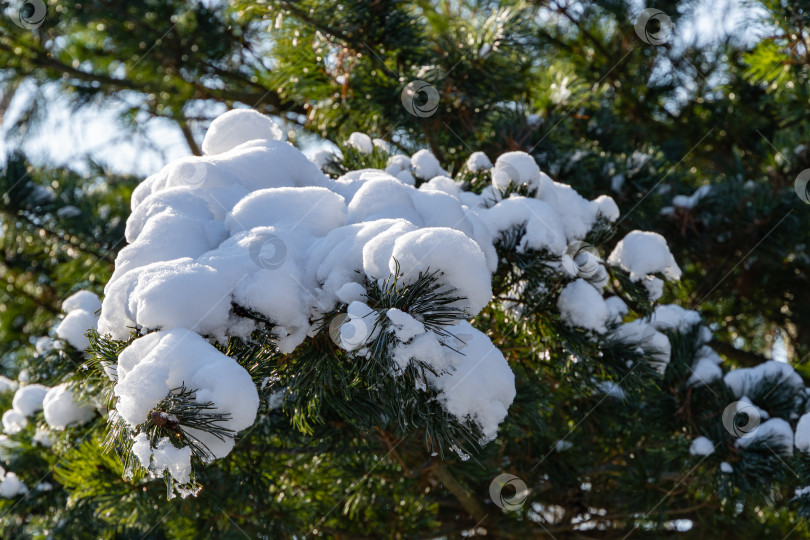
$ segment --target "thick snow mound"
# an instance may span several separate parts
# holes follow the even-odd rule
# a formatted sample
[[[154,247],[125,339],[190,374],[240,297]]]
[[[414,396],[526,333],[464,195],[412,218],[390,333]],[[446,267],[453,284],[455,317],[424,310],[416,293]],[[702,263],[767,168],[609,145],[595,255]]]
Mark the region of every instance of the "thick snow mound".
[[[810,452],[810,413],[806,413],[801,416],[797,424],[795,434],[795,447],[802,452]]]
[[[101,309],[101,302],[99,298],[94,292],[83,290],[72,295],[63,301],[62,306],[62,310],[66,313],[79,309],[92,313],[94,313]]]
[[[211,124],[202,143],[202,150],[206,155],[221,154],[245,142],[256,139],[265,140],[280,140],[284,137],[279,127],[268,117],[250,109],[234,109],[223,114],[216,118]]]
[[[64,429],[68,426],[82,424],[92,419],[95,413],[93,406],[85,404],[77,403],[74,399],[72,391],[67,384],[62,384],[50,389],[46,394],[43,400],[43,409],[45,420],[51,428],[58,429]]]
[[[741,368],[730,371],[724,376],[724,382],[738,398],[749,395],[756,385],[767,379],[774,384],[782,384],[793,388],[796,393],[805,388],[801,376],[788,364],[774,360],[770,360],[751,368]]]
[[[665,239],[659,234],[652,232],[645,232],[636,230],[629,233],[619,242],[608,258],[608,263],[618,266],[629,272],[632,280],[637,281],[651,274],[661,273],[669,280],[680,280],[681,271],[670,252]]]
[[[81,351],[85,350],[89,345],[89,340],[85,334],[91,329],[96,329],[98,324],[98,318],[92,313],[83,309],[74,309],[68,313],[65,317],[59,324],[56,330],[57,336],[66,341],[72,346]]]
[[[466,298],[458,303],[471,317],[479,313],[488,303],[492,295],[490,275],[484,254],[474,241],[459,231],[445,228],[428,228],[404,234],[395,241],[389,267],[392,274],[396,271],[398,262],[404,283],[414,282],[422,274],[438,269],[442,271],[440,278],[449,288],[456,288],[455,294]]]
[[[13,409],[9,409],[3,414],[2,419],[3,430],[7,434],[12,435],[20,432],[27,426],[28,422],[26,416]]]
[[[237,432],[254,422],[259,396],[248,372],[213,346],[234,337],[248,338],[256,330],[272,333],[279,353],[290,353],[320,330],[323,317],[347,306],[344,323],[333,339],[352,355],[363,355],[375,321],[384,321],[395,335],[394,360],[400,374],[413,360],[429,364],[439,373],[422,382],[450,414],[479,426],[484,440],[493,439],[515,395],[514,377],[504,358],[487,337],[462,320],[446,329],[458,338],[451,344],[404,311],[379,309],[369,299],[369,290],[399,270],[399,284],[409,284],[428,272],[436,275],[445,292],[460,297],[456,306],[471,319],[492,300],[492,275],[501,263],[495,245],[518,232],[516,252],[545,251],[549,273],[564,271],[555,260],[602,222],[618,219],[618,206],[605,195],[591,201],[542,172],[529,154],[514,151],[499,157],[494,166],[484,154],[473,154],[466,165],[469,172],[491,170],[492,183],[479,194],[463,190],[429,150],[390,157],[385,170],[359,169],[332,180],[287,141],[273,121],[251,110],[233,110],[214,120],[203,142],[204,155],[179,159],[143,181],[133,193],[125,234],[128,245],[119,252],[112,277],[106,287],[98,324],[99,332],[124,341],[134,328],[143,334],[118,357],[115,412],[131,427],[143,425],[154,407],[180,385],[196,392],[195,400],[213,403],[217,411],[231,415],[225,426]],[[595,280],[578,279],[564,288],[558,306],[567,323],[603,334],[623,316],[618,306],[608,307]],[[658,271],[669,277],[681,274],[661,237],[637,231],[624,239],[612,257],[640,279]],[[83,293],[64,302],[68,314],[59,331],[78,346],[97,309],[97,299]],[[142,463],[156,473],[167,469],[178,481],[187,477],[186,456],[160,444],[154,449],[141,439],[136,452]],[[234,442],[187,431],[210,449],[213,458],[227,455]],[[363,154],[386,146],[362,133],[353,133],[348,143]],[[655,327],[625,330],[643,349]],[[504,197],[511,185],[527,196]]]
[[[390,310],[388,315],[394,321],[397,338],[404,342],[397,346],[394,352],[394,358],[402,370],[413,360],[418,360],[429,365],[438,375],[427,374],[428,378],[427,384],[439,392],[438,399],[445,409],[460,421],[473,423],[480,429],[483,443],[493,440],[497,434],[498,425],[503,421],[516,394],[514,375],[501,352],[495,347],[487,336],[463,320],[447,329],[456,338],[451,348],[442,344],[439,337],[431,331],[427,331],[407,314]]]
[[[562,319],[571,326],[580,327],[600,333],[607,332],[606,324],[610,316],[609,310],[601,294],[584,279],[580,278],[567,284],[562,291],[558,299],[558,306]]]
[[[258,393],[249,374],[232,359],[219,352],[198,334],[186,329],[176,329],[168,331],[151,333],[135,341],[119,355],[118,378],[114,391],[118,399],[116,411],[132,427],[145,422],[150,411],[173,390],[185,386],[186,390],[196,391],[195,400],[200,403],[211,402],[214,407],[213,412],[231,415],[229,419],[221,423],[222,427],[237,432],[250,426],[254,421],[259,403]],[[234,443],[233,439],[226,437],[224,441],[210,434],[183,428],[207,447],[214,458],[221,458],[229,453]]]
[[[16,392],[12,402],[12,406],[14,410],[27,417],[33,416],[34,414],[42,409],[43,400],[49,389],[49,388],[40,384],[28,384],[19,388]]]

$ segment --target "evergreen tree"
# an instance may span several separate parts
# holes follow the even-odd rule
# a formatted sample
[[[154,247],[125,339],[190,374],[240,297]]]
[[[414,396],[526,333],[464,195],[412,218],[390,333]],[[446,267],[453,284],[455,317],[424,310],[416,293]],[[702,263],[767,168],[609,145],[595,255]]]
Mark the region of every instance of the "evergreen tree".
[[[21,28],[10,18],[0,18],[5,105],[23,80],[58,86],[80,106],[124,98],[124,119],[135,125],[157,115],[175,120],[196,155],[216,103],[246,105],[275,116],[296,145],[321,137],[340,143],[340,155],[320,153],[319,164],[332,179],[367,168],[384,169],[404,182],[451,190],[424,170],[422,158],[396,156],[429,147],[456,185],[495,208],[511,195],[537,199],[541,191],[507,160],[492,169],[474,149],[495,157],[510,149],[528,151],[543,170],[590,198],[612,193],[622,211],[618,221],[599,220],[565,250],[527,248],[537,222],[513,223],[497,238],[491,302],[471,320],[509,361],[517,392],[495,440],[483,444],[482,424],[452,415],[428,381],[443,373],[419,356],[397,377],[396,347],[409,344],[388,312],[397,308],[438,338],[444,354],[465,353],[455,326],[470,318],[463,283],[449,282],[433,267],[405,285],[398,268],[381,281],[361,280],[369,312],[359,316],[345,300],[309,321],[313,331],[295,348],[284,350],[273,316],[235,302],[228,313],[256,325],[251,335],[204,338],[248,374],[260,400],[255,421],[245,430],[228,428],[234,417],[185,381],[171,388],[136,426],[120,420],[111,370],[124,350],[162,328],[138,323],[124,336],[67,331],[95,310],[81,288],[100,293],[113,275],[136,178],[116,178],[98,166],[88,175],[32,169],[20,156],[8,156],[3,176],[2,353],[7,380],[0,380],[4,429],[0,513],[4,537],[259,537],[504,536],[672,536],[689,521],[692,534],[758,538],[806,534],[806,388],[790,366],[766,362],[774,332],[783,332],[791,360],[806,356],[806,208],[794,190],[794,179],[808,166],[801,115],[807,97],[802,6],[764,3],[776,36],[751,45],[732,41],[686,48],[646,43],[632,28],[638,11],[626,3],[384,2],[342,3],[328,1],[204,4],[175,2],[48,4],[48,16],[34,28]],[[628,232],[638,228],[662,232],[683,272],[681,287],[639,280],[609,256]],[[582,285],[622,299],[628,310],[612,312],[604,331],[584,327],[563,301]],[[19,122],[21,136],[43,116],[44,94],[38,94]],[[165,470],[156,461],[189,449],[193,468],[189,471]],[[661,6],[677,28],[693,3]],[[703,311],[705,319],[658,303],[675,301]],[[45,412],[27,409],[25,395],[46,398]],[[235,447],[221,457],[211,446],[235,438]],[[47,412],[73,410],[70,426]],[[350,333],[365,330],[360,348]],[[388,142],[373,144],[356,130]]]

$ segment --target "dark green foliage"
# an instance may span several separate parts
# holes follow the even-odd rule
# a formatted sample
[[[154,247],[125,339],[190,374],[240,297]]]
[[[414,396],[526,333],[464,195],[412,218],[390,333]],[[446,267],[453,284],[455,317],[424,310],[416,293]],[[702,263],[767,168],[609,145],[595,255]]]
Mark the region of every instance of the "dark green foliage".
[[[810,330],[808,207],[794,193],[794,178],[810,166],[806,29],[810,19],[804,2],[764,1],[768,36],[740,31],[752,39],[657,47],[643,43],[632,29],[638,5],[626,1],[566,2],[329,0],[199,3],[164,0],[77,3],[50,1],[44,25],[27,31],[0,15],[0,114],[25,84],[35,83],[9,133],[14,143],[45,127],[50,85],[75,107],[116,107],[123,123],[138,131],[151,117],[174,121],[196,154],[204,125],[224,107],[248,106],[283,119],[291,141],[302,145],[323,136],[341,144],[355,130],[391,141],[393,154],[429,147],[464,188],[479,193],[492,183],[489,171],[473,173],[463,165],[470,152],[528,151],[545,172],[589,197],[612,194],[623,213],[616,226],[603,225],[585,240],[605,256],[630,229],[656,230],[666,237],[684,274],[681,286],[667,289],[665,300],[700,309],[714,331],[713,345],[730,366],[752,366],[768,358],[775,335],[781,335],[799,372],[809,377]],[[240,434],[229,458],[195,469],[198,496],[166,502],[165,480],[148,478],[128,454],[126,429],[98,415],[91,423],[57,434],[50,449],[33,441],[42,412],[10,440],[20,445],[2,464],[34,488],[40,478],[54,489],[0,501],[0,535],[4,538],[142,538],[459,537],[473,533],[505,538],[662,537],[792,538],[809,536],[810,494],[794,494],[810,482],[810,458],[766,440],[744,447],[722,425],[721,414],[737,398],[721,379],[705,386],[687,385],[698,348],[698,329],[669,333],[672,359],[662,375],[639,348],[569,327],[560,320],[555,303],[567,281],[548,269],[559,261],[547,253],[515,250],[524,232],[517,228],[499,241],[494,304],[477,316],[473,325],[489,334],[515,370],[518,393],[496,441],[477,449],[477,433],[451,419],[414,384],[426,376],[417,366],[393,378],[385,318],[372,323],[380,331],[367,358],[335,347],[328,328],[339,310],[325,318],[320,332],[289,356],[275,350],[270,321],[239,305],[232,312],[261,323],[250,340],[232,338],[217,347],[248,370],[263,399],[256,425]],[[105,371],[127,344],[92,334],[90,356],[68,347],[35,353],[33,339],[52,332],[63,298],[82,288],[100,293],[123,241],[130,194],[138,179],[118,176],[92,163],[87,174],[31,167],[20,155],[11,154],[0,176],[0,347],[2,374],[52,385],[69,380],[78,396],[111,405],[114,387]],[[368,289],[371,307],[416,310],[438,331],[462,314],[452,311],[453,291],[435,289],[429,277],[399,289],[394,275],[384,287]],[[794,426],[808,406],[805,393],[781,380],[765,380],[746,396],[760,408]],[[531,488],[526,502],[517,512],[505,513],[488,499],[490,481],[503,471],[515,474]],[[634,318],[652,313],[645,289],[620,269],[610,268],[607,290],[625,300]],[[419,78],[439,91],[439,107],[428,117],[413,116],[401,104],[405,84]],[[331,177],[364,167],[384,168],[390,153],[376,147],[369,156],[341,145],[342,157],[325,168]],[[192,423],[200,406],[187,387],[157,408]],[[647,2],[667,12],[679,33],[697,2]],[[688,195],[704,184],[712,189],[696,206],[661,214],[676,194]],[[701,434],[717,445],[710,456],[690,456],[689,442]],[[143,421],[152,439],[181,433]],[[101,450],[103,429],[125,459]],[[620,385],[624,400],[603,393],[605,381]],[[454,443],[467,449],[468,462],[445,450]],[[676,518],[692,522],[686,534],[674,530]],[[11,406],[11,393],[0,393],[2,412]],[[524,187],[511,186],[503,195],[528,195]]]

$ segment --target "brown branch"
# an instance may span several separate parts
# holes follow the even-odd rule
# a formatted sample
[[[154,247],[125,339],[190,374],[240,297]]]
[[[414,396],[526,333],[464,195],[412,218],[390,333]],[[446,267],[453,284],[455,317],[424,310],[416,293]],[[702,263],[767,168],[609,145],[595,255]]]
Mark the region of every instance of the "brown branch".
[[[738,349],[727,343],[715,340],[710,343],[710,344],[717,352],[733,360],[743,366],[752,367],[768,361],[767,357],[754,353]]]
[[[481,504],[454,476],[442,463],[437,463],[432,469],[435,476],[442,484],[459,502],[467,513],[479,524],[483,522],[488,515]]]

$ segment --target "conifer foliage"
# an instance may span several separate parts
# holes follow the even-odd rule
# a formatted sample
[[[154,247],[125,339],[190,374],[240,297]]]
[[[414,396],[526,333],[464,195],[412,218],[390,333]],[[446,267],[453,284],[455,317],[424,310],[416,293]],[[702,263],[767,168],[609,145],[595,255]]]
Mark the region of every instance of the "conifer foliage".
[[[807,73],[805,10],[790,3],[764,2],[774,34],[758,43],[677,47],[635,29],[636,2],[337,1],[190,3],[165,0],[119,3],[50,1],[43,20],[33,0],[0,16],[1,112],[15,95],[33,88],[14,124],[19,141],[36,129],[54,86],[77,108],[111,104],[132,127],[158,117],[176,122],[194,156],[173,161],[145,180],[122,178],[92,163],[85,174],[34,168],[20,154],[9,155],[0,179],[2,376],[0,380],[0,535],[5,538],[189,538],[661,537],[680,535],[764,538],[810,534],[810,406],[803,367],[760,358],[772,330],[783,327],[789,351],[807,351],[805,241],[808,218],[792,185],[810,158],[803,145]],[[663,8],[677,27],[695,5],[687,0]],[[307,157],[300,151],[317,137],[336,142]]]
[[[386,145],[356,132],[338,154],[316,157],[326,174],[285,141],[271,119],[241,108],[218,118],[202,145],[212,153],[171,163],[137,187],[126,229],[127,247],[119,251],[103,300],[84,290],[62,302],[63,315],[16,380],[4,379],[2,510],[21,517],[4,521],[6,534],[215,536],[372,535],[420,536],[437,528],[444,534],[540,535],[600,529],[624,534],[677,527],[677,519],[732,519],[753,505],[781,505],[794,496],[798,512],[804,509],[801,476],[809,446],[805,385],[788,365],[775,362],[725,373],[700,314],[658,301],[682,273],[661,235],[637,230],[616,239],[617,207],[608,196],[589,201],[541,172],[531,157],[520,152],[504,153],[493,163],[479,152],[453,175],[428,151],[391,155]]]

